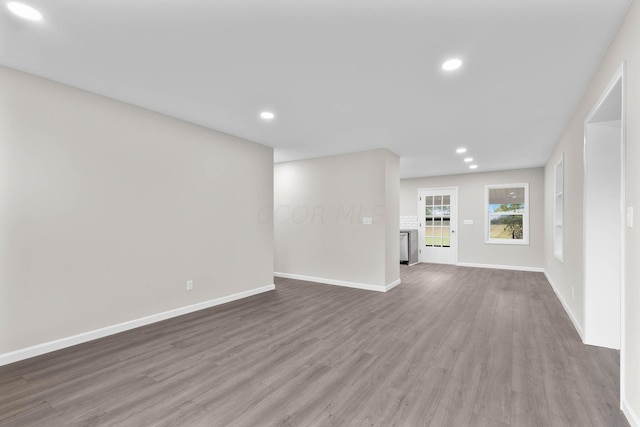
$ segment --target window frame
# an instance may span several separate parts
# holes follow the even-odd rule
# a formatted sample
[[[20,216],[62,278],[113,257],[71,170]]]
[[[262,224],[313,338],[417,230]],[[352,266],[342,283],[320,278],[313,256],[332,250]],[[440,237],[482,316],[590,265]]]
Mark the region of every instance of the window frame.
[[[485,185],[485,201],[484,205],[485,215],[485,220],[484,224],[485,232],[485,243],[488,244],[515,245],[529,245],[529,213],[530,209],[529,204],[529,183],[509,183],[507,184],[499,184]],[[490,237],[490,232],[491,226],[489,208],[489,198],[490,190],[497,189],[503,189],[506,188],[524,188],[524,211],[522,215],[523,217],[523,239],[498,239]]]

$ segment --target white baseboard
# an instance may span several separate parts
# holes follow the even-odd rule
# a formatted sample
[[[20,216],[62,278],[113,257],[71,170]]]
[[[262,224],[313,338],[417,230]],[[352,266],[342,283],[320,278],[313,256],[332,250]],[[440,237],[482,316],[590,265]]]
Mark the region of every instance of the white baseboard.
[[[76,345],[157,322],[186,314],[219,305],[248,297],[275,289],[275,285],[269,285],[195,304],[170,310],[121,323],[86,332],[56,340],[21,349],[7,353],[0,354],[0,366],[5,365],[29,358]]]
[[[626,417],[631,427],[640,427],[640,417],[633,410],[629,405],[629,403],[625,400],[627,399],[622,399],[622,410]]]
[[[398,279],[388,284],[384,287],[386,292],[392,289],[400,284],[401,284],[401,279]]]
[[[330,279],[288,273],[274,272],[275,277],[285,278],[299,280],[346,287],[381,292],[386,292],[401,283],[400,279],[384,286],[367,284]]]
[[[517,266],[503,265],[484,264],[468,263],[462,263],[458,262],[456,266],[469,267],[484,268],[493,269],[510,270],[521,271],[540,272],[544,272],[544,268],[538,267]]]
[[[583,331],[580,325],[571,310],[569,306],[566,302],[546,270],[544,272],[545,276],[557,297],[561,303],[565,311],[571,320],[573,325],[580,337],[584,343],[584,336]]]

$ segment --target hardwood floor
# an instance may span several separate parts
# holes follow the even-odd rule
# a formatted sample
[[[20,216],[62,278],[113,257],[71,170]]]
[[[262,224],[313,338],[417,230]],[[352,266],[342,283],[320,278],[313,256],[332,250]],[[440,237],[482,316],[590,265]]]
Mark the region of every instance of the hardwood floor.
[[[276,425],[299,426],[582,426],[628,426],[619,408],[619,353],[583,345],[542,273],[518,272],[423,264],[402,268],[402,284],[386,294],[277,278],[275,291],[187,315],[0,368],[0,426],[263,426]]]

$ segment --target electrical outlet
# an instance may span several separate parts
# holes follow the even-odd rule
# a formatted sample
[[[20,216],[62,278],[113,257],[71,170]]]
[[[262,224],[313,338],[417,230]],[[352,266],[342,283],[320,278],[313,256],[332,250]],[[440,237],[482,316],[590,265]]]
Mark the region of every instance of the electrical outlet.
[[[186,283],[186,290],[188,291],[192,291],[193,289],[193,280],[188,280]]]

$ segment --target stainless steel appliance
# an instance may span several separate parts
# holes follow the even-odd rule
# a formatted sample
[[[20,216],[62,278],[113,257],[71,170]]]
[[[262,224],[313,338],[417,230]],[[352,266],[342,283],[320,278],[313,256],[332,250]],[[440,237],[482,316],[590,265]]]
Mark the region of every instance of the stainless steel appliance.
[[[418,229],[404,229],[400,231],[400,263],[404,263],[409,265],[413,265],[419,263],[418,254]]]
[[[408,265],[409,257],[409,233],[405,232],[400,232],[400,263],[407,263]]]

